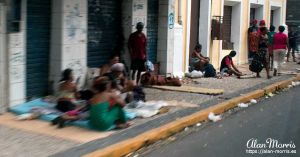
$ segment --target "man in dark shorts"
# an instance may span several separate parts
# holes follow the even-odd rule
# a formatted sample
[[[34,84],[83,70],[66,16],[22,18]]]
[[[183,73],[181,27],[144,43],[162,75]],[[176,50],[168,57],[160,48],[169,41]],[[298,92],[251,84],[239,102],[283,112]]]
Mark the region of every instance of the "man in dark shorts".
[[[142,22],[138,22],[136,26],[137,31],[131,34],[129,38],[128,45],[129,51],[131,58],[131,70],[133,71],[132,74],[132,80],[135,80],[136,71],[137,73],[136,83],[138,84],[140,79],[141,73],[141,72],[145,71],[145,64],[147,57],[147,50],[146,52],[147,44],[147,39],[145,35],[142,31],[143,31],[144,25]]]
[[[295,52],[297,47],[297,39],[298,35],[297,32],[294,31],[292,27],[291,29],[290,27],[288,35],[289,41],[288,51],[287,56],[287,62],[289,62],[290,54],[292,50],[292,53],[293,61],[296,62]]]

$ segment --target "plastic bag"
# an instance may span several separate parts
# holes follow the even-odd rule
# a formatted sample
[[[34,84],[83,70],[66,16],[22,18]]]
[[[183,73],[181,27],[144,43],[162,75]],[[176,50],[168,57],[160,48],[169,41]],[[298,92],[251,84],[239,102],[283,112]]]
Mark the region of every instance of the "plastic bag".
[[[149,60],[148,59],[145,63],[145,65],[146,71],[151,72],[155,71],[154,70],[154,66],[153,63]]]

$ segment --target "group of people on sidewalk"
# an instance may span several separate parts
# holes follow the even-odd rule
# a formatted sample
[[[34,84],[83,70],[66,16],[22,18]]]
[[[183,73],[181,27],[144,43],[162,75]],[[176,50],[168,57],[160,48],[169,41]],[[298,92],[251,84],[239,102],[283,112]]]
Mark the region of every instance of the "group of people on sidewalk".
[[[260,72],[265,68],[267,75],[268,80],[271,78],[270,71],[274,70],[273,76],[277,76],[280,70],[286,55],[288,63],[291,52],[293,57],[293,61],[296,62],[296,58],[295,53],[297,46],[296,40],[298,36],[297,33],[290,29],[288,34],[285,32],[286,30],[285,26],[278,26],[278,32],[275,32],[276,27],[272,26],[268,29],[264,20],[259,21],[259,28],[257,25],[257,20],[253,20],[249,29],[248,30],[248,42],[250,63],[249,68],[252,72],[255,72],[257,77],[261,77]],[[205,73],[210,73],[215,70],[210,63],[210,59],[208,57],[204,57],[201,53],[202,47],[200,44],[197,44],[191,56],[190,63],[190,71],[195,70],[201,71]],[[236,66],[233,62],[233,58],[236,56],[237,52],[236,51],[232,51],[222,59],[220,69],[220,76],[215,74],[210,76],[221,78],[224,76],[232,75],[233,74],[240,78],[243,74]]]
[[[297,45],[296,43],[297,35],[291,28],[288,34],[286,32],[286,26],[278,26],[278,32],[275,32],[275,27],[271,25],[269,31],[267,27],[264,20],[259,21],[259,27],[257,27],[257,20],[253,20],[251,23],[251,27],[248,30],[249,59],[251,58],[250,66],[250,70],[257,73],[257,77],[260,77],[260,71],[265,67],[267,74],[267,78],[271,78],[270,71],[274,69],[273,76],[277,76],[285,59],[285,56],[287,56],[287,61],[289,61],[290,53],[292,50],[293,61],[296,62],[295,52]]]
[[[62,112],[63,114],[52,121],[52,125],[58,125],[58,129],[64,127],[65,123],[69,121],[74,121],[82,119],[88,119],[90,128],[103,131],[114,127],[117,128],[125,128],[129,126],[123,107],[128,103],[134,101],[145,101],[145,94],[140,86],[136,86],[140,79],[141,72],[145,70],[145,64],[147,57],[146,49],[147,45],[147,40],[145,34],[142,32],[144,27],[143,23],[139,22],[136,27],[137,31],[131,34],[128,42],[128,46],[132,61],[131,68],[132,72],[132,76],[131,80],[127,79],[126,76],[125,65],[120,62],[120,56],[117,54],[113,54],[109,62],[101,67],[99,76],[95,77],[90,88],[84,91],[77,91],[76,85],[74,82],[74,78],[72,69],[67,69],[63,71],[58,90],[58,96],[56,109]],[[136,74],[138,78],[135,78]],[[86,102],[83,104],[80,102]]]

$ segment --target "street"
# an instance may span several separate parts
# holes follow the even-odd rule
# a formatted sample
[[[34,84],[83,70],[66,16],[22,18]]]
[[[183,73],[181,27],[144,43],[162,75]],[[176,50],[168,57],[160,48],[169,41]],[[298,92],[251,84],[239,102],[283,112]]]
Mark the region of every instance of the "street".
[[[300,86],[289,90],[269,99],[264,100],[250,107],[237,112],[216,123],[210,123],[207,127],[191,133],[191,134],[184,137],[178,138],[172,143],[159,146],[159,149],[153,150],[148,153],[143,154],[140,156],[157,157],[179,157],[183,156],[188,157],[248,157],[256,156],[266,157],[276,157],[299,156],[300,150],[300,120],[299,116],[300,108],[300,99],[299,95],[300,91]],[[287,148],[288,151],[297,150],[296,154],[283,153],[285,149],[275,148],[269,148],[266,139],[271,140],[275,140],[282,144],[294,144],[296,148]],[[277,153],[271,151],[277,149]],[[262,146],[266,143],[266,147]],[[261,145],[264,149],[260,149]],[[264,153],[260,151],[265,151]]]

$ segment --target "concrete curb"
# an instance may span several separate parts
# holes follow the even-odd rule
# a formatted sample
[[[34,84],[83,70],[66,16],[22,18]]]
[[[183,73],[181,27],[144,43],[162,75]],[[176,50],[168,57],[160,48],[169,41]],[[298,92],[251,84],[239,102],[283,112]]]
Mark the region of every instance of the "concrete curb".
[[[274,92],[286,88],[291,85],[292,81],[300,81],[300,75],[297,76],[287,80],[278,82],[268,86],[262,89],[256,90],[241,96],[237,97],[207,108],[193,114],[189,116],[184,117],[175,121],[154,129],[150,130],[135,137],[127,140],[125,140],[107,147],[93,152],[89,154],[85,155],[85,157],[115,157],[124,156],[139,149],[144,146],[151,144],[159,140],[164,139],[176,133],[181,131],[185,128],[196,124],[199,122],[208,120],[208,116],[211,111],[216,114],[220,114],[225,112],[235,107],[240,103],[244,103],[248,102],[252,99],[258,99],[271,92]]]

